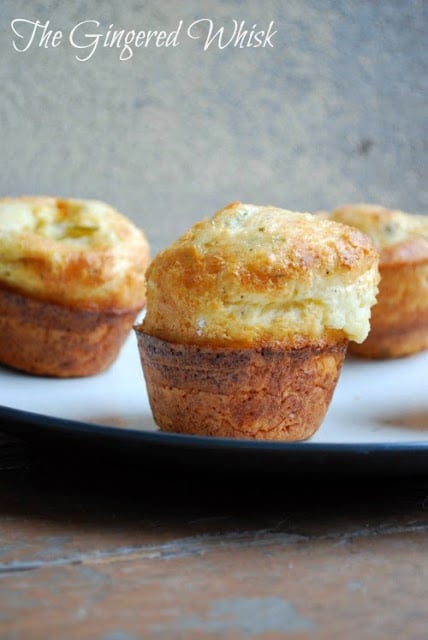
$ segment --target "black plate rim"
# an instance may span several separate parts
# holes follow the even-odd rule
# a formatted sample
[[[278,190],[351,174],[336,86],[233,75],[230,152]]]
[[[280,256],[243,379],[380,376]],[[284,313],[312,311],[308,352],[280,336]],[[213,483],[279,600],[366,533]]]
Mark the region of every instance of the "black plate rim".
[[[135,442],[169,448],[174,448],[222,450],[277,452],[292,454],[342,453],[347,455],[378,454],[416,453],[428,452],[428,440],[354,443],[356,442],[329,443],[305,441],[301,442],[280,442],[276,441],[221,438],[209,436],[200,436],[134,429],[127,427],[118,427],[47,415],[6,406],[0,404],[0,431],[19,437],[24,434],[36,437],[40,432],[31,433],[27,428],[34,427],[58,436],[84,437],[88,436]]]

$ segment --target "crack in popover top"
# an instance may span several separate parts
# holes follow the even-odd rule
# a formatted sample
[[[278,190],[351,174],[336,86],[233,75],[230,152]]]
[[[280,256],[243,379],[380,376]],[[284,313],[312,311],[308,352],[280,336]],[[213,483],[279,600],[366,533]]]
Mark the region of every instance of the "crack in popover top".
[[[145,298],[145,271],[149,262],[149,246],[143,231],[139,229],[127,218],[105,203],[95,200],[61,199],[49,197],[0,198],[0,285],[41,300],[81,308],[119,310],[125,308],[141,308]]]

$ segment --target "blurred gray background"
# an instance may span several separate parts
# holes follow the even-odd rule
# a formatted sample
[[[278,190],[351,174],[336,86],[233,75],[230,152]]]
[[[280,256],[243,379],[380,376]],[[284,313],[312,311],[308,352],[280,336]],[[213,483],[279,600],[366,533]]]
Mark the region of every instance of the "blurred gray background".
[[[427,77],[427,3],[422,0],[358,0],[352,1],[316,0],[198,0],[48,1],[2,0],[0,7],[0,146],[0,195],[40,194],[99,198],[111,203],[145,229],[154,254],[194,222],[234,199],[306,211],[332,207],[348,201],[369,201],[424,214],[427,209],[426,119]],[[115,29],[162,29],[170,33],[183,20],[179,46],[167,48],[135,48],[132,60],[119,61],[120,49],[99,46],[89,61],[80,63],[74,56],[83,53],[68,44],[69,31],[79,22],[98,19],[102,35],[112,23]],[[199,26],[200,41],[186,37],[185,29],[196,19],[211,19],[216,30],[221,27],[230,35],[234,19],[263,30],[274,20],[274,48],[203,47],[204,26]],[[63,30],[64,40],[56,49],[33,46],[21,54],[13,49],[12,19],[50,21],[50,28]]]

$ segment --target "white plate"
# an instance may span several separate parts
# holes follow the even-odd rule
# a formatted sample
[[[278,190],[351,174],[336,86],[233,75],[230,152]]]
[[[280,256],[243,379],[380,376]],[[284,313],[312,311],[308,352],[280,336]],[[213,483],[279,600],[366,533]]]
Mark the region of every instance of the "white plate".
[[[375,361],[350,358],[346,360],[327,415],[318,432],[305,443],[284,443],[197,437],[163,433],[157,429],[151,414],[135,336],[131,333],[117,360],[108,371],[93,377],[76,379],[55,379],[30,376],[0,366],[0,430],[41,440],[83,439],[83,444],[113,445],[114,453],[120,449],[151,459],[159,455],[168,464],[177,462],[210,466],[217,470],[224,467],[269,471],[275,469],[282,473],[380,473],[395,474],[428,473],[428,351],[406,358],[384,361]]]
[[[428,351],[406,358],[384,361],[375,361],[350,358],[346,360],[327,415],[321,427],[310,441],[320,443],[383,443],[428,441]],[[118,359],[108,371],[93,377],[73,379],[54,379],[30,376],[0,366],[0,405],[49,416],[115,427],[126,427],[131,429],[158,430],[151,415],[135,337],[132,333],[124,346]]]

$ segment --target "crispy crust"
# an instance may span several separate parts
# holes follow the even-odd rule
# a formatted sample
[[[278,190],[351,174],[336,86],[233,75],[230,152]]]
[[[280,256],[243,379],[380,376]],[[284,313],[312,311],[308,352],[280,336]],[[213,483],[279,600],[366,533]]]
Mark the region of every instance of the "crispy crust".
[[[330,403],[346,352],[347,342],[334,343],[323,347],[310,346],[302,349],[262,348],[239,349],[207,347],[183,344],[174,344],[148,335],[136,326],[136,335],[151,406],[154,418],[161,430],[209,436],[294,441],[306,440],[319,428]]]
[[[378,255],[368,237],[356,229],[309,214],[288,211],[270,206],[260,206],[234,202],[207,219],[196,224],[185,234],[156,256],[147,272],[147,313],[144,320],[144,331],[171,342],[230,347],[260,347],[275,343],[297,348],[301,339],[315,342],[329,330],[340,330],[342,337],[363,341],[369,331],[369,311],[376,299],[378,276]]]
[[[114,361],[135,320],[137,309],[120,312],[99,312],[71,309],[64,306],[36,300],[0,287],[0,361],[6,365],[33,374],[58,377],[88,376],[103,371]]]
[[[51,197],[0,198],[0,283],[18,292],[46,302],[95,311],[120,311],[143,306],[145,298],[145,274],[149,261],[149,246],[143,231],[106,203],[94,200],[62,199]]]
[[[355,226],[369,235],[375,243],[380,254],[379,271],[381,277],[377,303],[372,309],[370,334],[362,344],[349,343],[349,352],[355,355],[371,358],[392,358],[406,356],[428,348],[428,217],[403,212],[369,204],[357,204],[338,207],[327,217]]]

